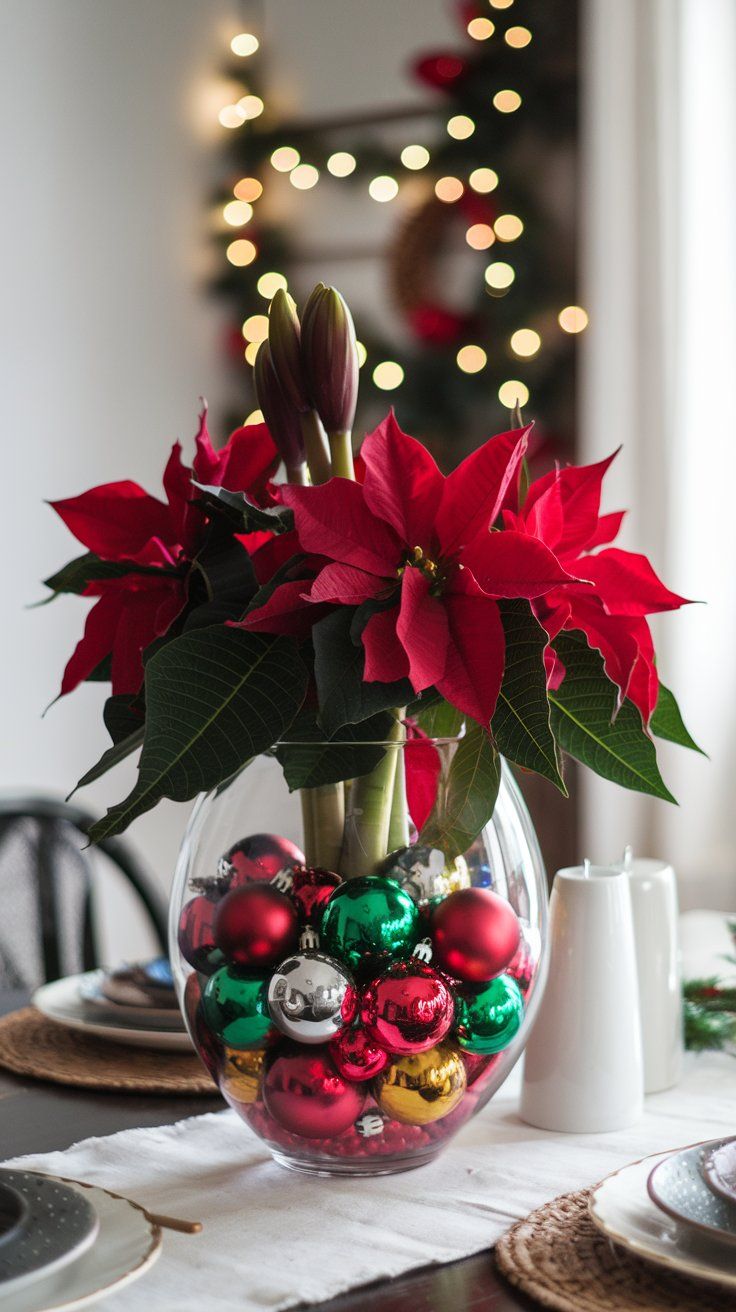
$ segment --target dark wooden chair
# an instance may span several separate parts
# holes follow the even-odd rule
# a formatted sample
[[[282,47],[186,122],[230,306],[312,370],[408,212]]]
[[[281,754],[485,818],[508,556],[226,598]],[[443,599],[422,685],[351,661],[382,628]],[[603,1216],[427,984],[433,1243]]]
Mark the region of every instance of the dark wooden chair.
[[[0,796],[0,987],[29,989],[62,976],[101,965],[95,927],[95,898],[101,896],[106,874],[114,867],[132,889],[162,953],[166,954],[166,901],[129,847],[118,839],[105,840],[96,847],[87,847],[86,831],[91,818],[76,806],[43,797],[27,796]]]

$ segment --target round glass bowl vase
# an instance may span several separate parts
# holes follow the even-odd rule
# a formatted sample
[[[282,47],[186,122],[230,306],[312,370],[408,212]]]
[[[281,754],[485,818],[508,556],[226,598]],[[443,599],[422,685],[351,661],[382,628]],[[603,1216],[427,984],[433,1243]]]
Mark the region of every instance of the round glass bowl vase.
[[[431,803],[441,815],[456,740],[426,741],[422,770],[401,746],[399,760],[408,799],[399,828],[405,841],[367,869],[359,834],[366,812],[356,805],[356,785],[323,788],[289,792],[276,756],[258,757],[226,785],[200,798],[193,811],[180,851],[170,914],[170,955],[180,1004],[198,1053],[228,1103],[285,1167],[317,1174],[375,1175],[411,1169],[432,1159],[501,1086],[523,1050],[546,962],[547,885],[536,834],[511,770],[504,764],[494,815],[465,852],[453,855],[417,837]]]

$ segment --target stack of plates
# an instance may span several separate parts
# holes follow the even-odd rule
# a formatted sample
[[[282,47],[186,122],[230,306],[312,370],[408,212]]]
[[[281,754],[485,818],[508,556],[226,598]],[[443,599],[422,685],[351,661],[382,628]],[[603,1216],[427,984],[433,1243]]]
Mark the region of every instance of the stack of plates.
[[[0,1302],[4,1312],[70,1312],[116,1291],[145,1272],[158,1257],[161,1245],[160,1231],[136,1205],[96,1187],[79,1187],[68,1181],[27,1171],[0,1169]]]
[[[590,1208],[593,1221],[611,1240],[659,1266],[736,1290],[736,1138],[711,1141],[646,1159],[626,1167],[607,1178],[592,1194]]]
[[[37,990],[32,999],[34,1006],[51,1019],[70,1028],[118,1043],[161,1050],[191,1051],[191,1044],[176,999],[169,963],[164,957],[153,961],[122,967],[113,971],[99,970],[60,979]]]

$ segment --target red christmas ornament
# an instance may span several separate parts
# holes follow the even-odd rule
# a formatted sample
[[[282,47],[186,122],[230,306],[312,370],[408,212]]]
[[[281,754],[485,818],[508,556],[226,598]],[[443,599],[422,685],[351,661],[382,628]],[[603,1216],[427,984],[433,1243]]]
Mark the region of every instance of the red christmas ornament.
[[[249,884],[233,890],[217,905],[215,920],[215,942],[228,961],[258,971],[265,971],[277,965],[296,949],[298,941],[298,918],[296,909],[289,897],[269,885]]]
[[[200,979],[196,973],[191,973],[186,982],[183,1000],[183,1010],[201,1061],[212,1078],[216,1081],[223,1053],[222,1047],[203,1020],[201,1002],[202,991]]]
[[[184,991],[183,1002],[183,1009],[186,1021],[192,1030],[194,1029],[196,1011],[202,996],[202,990],[200,980],[196,973],[192,973],[187,978]]]
[[[389,1055],[360,1027],[344,1029],[330,1044],[330,1053],[339,1072],[348,1080],[359,1082],[370,1079],[379,1074],[389,1061]]]
[[[536,961],[530,945],[522,934],[519,944],[518,950],[505,970],[506,974],[510,975],[517,983],[522,994],[526,998],[531,988],[535,973]]]
[[[178,930],[178,942],[179,948],[186,961],[198,971],[204,974],[212,974],[221,962],[211,961],[211,956],[216,950],[214,931],[214,922],[217,905],[207,897],[200,895],[191,899],[184,907],[181,913]]]
[[[284,1129],[306,1138],[329,1138],[338,1135],[352,1125],[363,1109],[367,1093],[358,1085],[347,1081],[334,1064],[327,1047],[308,1049],[295,1045],[284,1047],[269,1065],[263,1084],[263,1098],[267,1111]]]
[[[447,308],[437,303],[426,302],[415,306],[410,310],[407,317],[410,329],[414,335],[424,341],[439,345],[447,345],[459,341],[468,329],[470,320],[468,315]]]
[[[294,870],[292,886],[290,892],[304,921],[314,923],[318,920],[332,892],[342,881],[341,876],[331,871],[318,867],[309,867],[301,865]]]
[[[507,901],[491,891],[483,888],[468,888],[451,894],[437,906],[432,919],[432,934],[435,965],[453,978],[472,984],[484,983],[504,971],[518,949],[521,931],[517,916]]]
[[[416,77],[427,85],[439,90],[450,90],[465,76],[468,70],[468,63],[464,58],[451,52],[437,52],[422,57],[413,64],[413,70]]]
[[[228,850],[221,859],[221,866],[225,869],[229,868],[231,875],[230,889],[254,882],[268,882],[281,870],[296,864],[303,864],[306,858],[296,844],[287,839],[277,835],[264,833],[250,835],[240,840]]]
[[[367,1032],[375,1041],[391,1053],[405,1055],[418,1053],[432,1048],[444,1038],[452,1025],[454,1010],[452,994],[446,983],[432,967],[414,958],[408,961],[394,963],[365,989],[361,1006],[361,1021]]]

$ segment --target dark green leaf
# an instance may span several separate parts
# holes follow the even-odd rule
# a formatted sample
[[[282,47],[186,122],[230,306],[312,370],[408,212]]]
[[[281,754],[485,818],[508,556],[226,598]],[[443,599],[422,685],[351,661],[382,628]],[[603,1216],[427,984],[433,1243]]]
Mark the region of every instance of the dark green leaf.
[[[675,800],[666,788],[658,769],[654,745],[644,730],[639,712],[629,701],[624,702],[614,719],[617,691],[604,672],[602,655],[589,647],[583,633],[561,633],[553,644],[566,668],[566,675],[559,689],[549,695],[552,711],[552,729],[561,748],[603,777],[625,787],[670,801]]]
[[[391,608],[397,604],[397,589],[393,588],[388,596],[369,598],[356,607],[352,615],[350,631],[351,640],[356,646],[361,643],[363,631],[371,618],[376,614]]]
[[[359,724],[342,726],[334,741],[327,741],[326,736],[311,712],[303,712],[288,734],[289,741],[278,746],[276,752],[290,790],[333,783],[362,776],[374,768],[382,758],[394,721],[389,713],[377,714]]]
[[[650,730],[659,738],[668,740],[702,754],[706,755],[694,740],[684,724],[679,707],[673,693],[660,682],[658,700],[650,722]]]
[[[67,801],[81,788],[89,785],[142,746],[144,738],[144,725],[141,726],[126,737],[116,742],[104,752],[95,765],[88,770],[79,780],[72,791],[67,797]]]
[[[414,694],[408,679],[390,683],[364,682],[363,678],[365,659],[362,645],[356,646],[351,639],[352,611],[343,607],[333,612],[314,625],[312,632],[315,657],[314,669],[319,701],[319,720],[327,736],[332,737],[345,725],[359,723],[382,711],[406,704]]]
[[[464,723],[464,715],[444,699],[440,699],[430,703],[427,707],[414,712],[414,716],[423,732],[431,738],[440,739],[457,737]]]
[[[294,522],[293,512],[287,507],[279,506],[264,508],[259,507],[242,492],[232,492],[218,486],[205,485],[194,481],[193,486],[202,494],[202,498],[209,510],[214,510],[224,517],[239,533],[246,533],[266,530],[278,534],[292,530]]]
[[[122,577],[131,573],[142,574],[161,574],[163,570],[153,566],[143,566],[130,561],[105,561],[93,553],[89,552],[71,561],[55,574],[44,580],[44,586],[50,589],[56,595],[63,593],[82,594],[89,582]],[[44,598],[43,602],[36,604],[44,604],[54,598]]]
[[[419,841],[439,848],[450,858],[466,851],[493,815],[500,784],[500,760],[487,731],[473,721],[456,748],[446,781],[440,783],[437,801],[421,832]]]
[[[119,742],[144,725],[144,709],[140,696],[136,694],[116,694],[107,698],[103,710],[104,723],[114,744]]]
[[[492,735],[501,754],[524,768],[545,776],[566,796],[567,792],[560,773],[557,748],[550,725],[550,706],[548,701],[543,653],[548,641],[547,635],[536,619],[527,600],[499,601],[506,642],[504,675],[497,705],[491,724]]]
[[[250,555],[244,546],[229,532],[209,530],[205,544],[194,559],[194,567],[204,584],[208,600],[226,600],[241,604],[241,614],[257,590],[257,583]]]
[[[294,643],[288,638],[244,632],[238,629],[215,626],[182,635],[166,644],[146,665],[145,688],[147,723],[137,782],[131,794],[91,828],[94,842],[123,830],[138,816],[151,808],[164,796],[183,802],[227,779],[247,758],[267,750],[291,725],[305,695],[307,676]]]
[[[286,581],[299,578],[299,571],[306,572],[302,569],[306,556],[302,553],[298,553],[282,564],[272,576],[267,583],[263,584],[254,595],[248,605],[248,611],[256,611],[266,604],[278,586]]]

